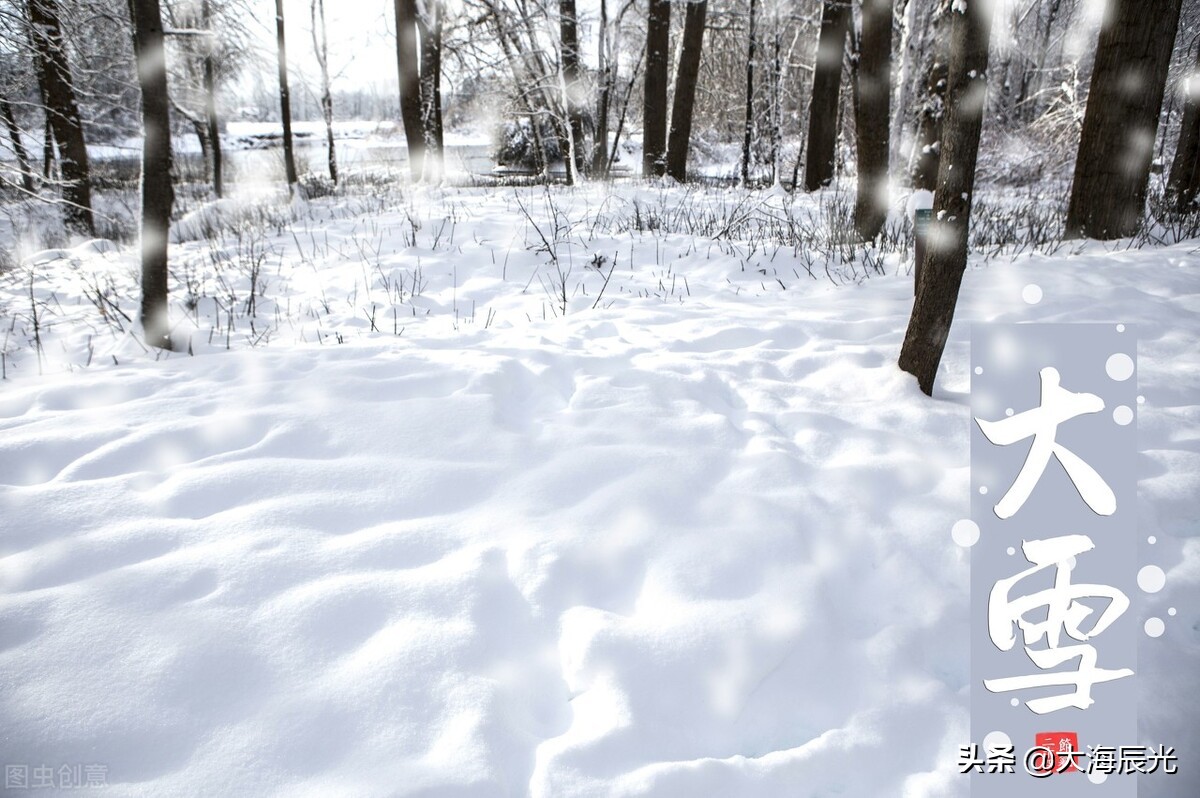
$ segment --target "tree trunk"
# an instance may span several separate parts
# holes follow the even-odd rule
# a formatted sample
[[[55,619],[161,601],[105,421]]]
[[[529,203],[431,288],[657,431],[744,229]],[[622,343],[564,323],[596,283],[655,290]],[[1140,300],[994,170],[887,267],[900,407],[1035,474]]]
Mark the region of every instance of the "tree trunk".
[[[805,176],[805,191],[814,191],[832,182],[835,164],[839,95],[846,36],[850,19],[849,0],[824,0],[810,107]]]
[[[702,50],[707,11],[707,0],[687,3],[682,40],[682,49],[677,69],[667,152],[667,174],[681,183],[686,179],[686,169],[694,109],[694,102]]]
[[[646,66],[644,82],[643,143],[643,177],[662,176],[665,171],[665,164],[667,129],[667,105],[669,60],[670,0],[649,0],[649,15],[646,45]]]
[[[743,186],[748,186],[752,157],[754,88],[754,69],[756,57],[756,0],[749,0],[748,15],[748,45],[746,67],[746,79],[745,108],[741,165],[741,182]]]
[[[1132,236],[1138,228],[1144,208],[1154,144],[1181,4],[1180,0],[1113,0],[1102,26],[1088,96],[1066,220],[1067,236],[1111,239]]]
[[[65,220],[72,229],[94,236],[94,221],[91,202],[89,161],[82,123],[61,30],[56,0],[29,0],[28,5],[31,24],[31,35],[40,86],[50,126],[59,149],[58,155],[63,182],[63,195],[65,202]]]
[[[417,25],[420,41],[420,71],[421,125],[424,148],[422,178],[435,183],[441,181],[443,165],[443,131],[440,86],[441,82],[442,8],[441,0],[425,0],[418,6]]]
[[[147,345],[171,349],[167,302],[168,292],[168,250],[170,215],[174,198],[171,180],[171,154],[169,104],[163,29],[159,0],[128,0],[134,29],[134,46],[139,65],[138,73],[141,90],[141,107],[144,136],[142,163],[141,230],[142,296],[140,318]]]
[[[320,72],[321,82],[321,107],[326,130],[328,168],[331,181],[336,187],[339,178],[333,129],[333,105],[328,67],[327,33],[324,8],[324,0],[313,0],[311,5],[312,33],[314,48]]]
[[[946,29],[950,21],[951,0],[935,0],[936,4],[930,23],[932,31],[932,47],[925,75],[925,97],[918,112],[917,130],[912,162],[911,181],[914,189],[932,192],[936,189],[940,162],[939,150],[945,109],[949,56],[948,42],[950,38]]]
[[[34,178],[31,169],[28,155],[21,137],[21,132],[16,120],[10,103],[6,97],[0,97],[0,114],[3,118],[4,125],[11,141],[25,191],[31,193],[35,191]]]
[[[207,135],[210,152],[214,193],[217,198],[223,197],[223,157],[220,138],[220,126],[215,93],[215,65],[213,55],[215,43],[212,37],[210,0],[204,0],[202,8],[203,21],[209,33],[203,65],[203,83],[206,101],[206,111]]]
[[[290,189],[298,182],[295,162],[291,118],[291,106],[287,67],[283,0],[275,0],[279,89],[282,124],[283,128],[283,146],[286,178]]]
[[[567,175],[569,183],[575,183],[579,171],[583,168],[584,156],[583,115],[580,104],[582,91],[580,76],[581,72],[575,0],[560,0],[559,6],[560,18],[560,33],[561,70],[564,98],[564,106],[567,110],[570,144],[567,161]]]
[[[1198,49],[1196,65],[1193,72],[1188,76],[1185,85],[1185,101],[1176,151],[1172,162],[1168,184],[1168,196],[1177,211],[1182,212],[1189,210],[1200,192],[1200,49]]]
[[[53,131],[53,126],[50,112],[46,111],[45,122],[43,134],[43,155],[42,159],[43,165],[43,180],[48,181],[52,178],[55,158],[55,145]]]
[[[612,87],[612,72],[609,63],[609,54],[607,0],[600,0],[598,43],[598,82],[595,141],[593,149],[591,167],[593,174],[603,177],[607,175],[608,153],[608,126]]]
[[[423,174],[424,156],[424,132],[422,122],[422,108],[419,71],[419,55],[416,24],[416,0],[395,0],[397,62],[398,62],[400,113],[407,143],[407,151],[412,179],[419,180]]]
[[[865,241],[873,240],[880,232],[886,220],[889,205],[888,188],[890,103],[890,65],[892,30],[892,0],[862,0],[862,31],[856,75],[857,79],[856,129],[858,170],[854,220],[857,233]]]
[[[948,67],[947,106],[941,142],[942,154],[934,203],[934,216],[921,269],[921,278],[899,360],[900,369],[916,376],[921,390],[930,396],[950,329],[967,259],[968,233],[979,141],[986,100],[988,53],[992,0],[956,0],[949,22],[950,56]]]

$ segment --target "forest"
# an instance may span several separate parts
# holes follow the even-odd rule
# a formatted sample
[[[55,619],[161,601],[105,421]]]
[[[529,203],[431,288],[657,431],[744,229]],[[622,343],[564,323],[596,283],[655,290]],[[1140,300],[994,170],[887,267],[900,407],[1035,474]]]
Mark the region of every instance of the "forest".
[[[1184,761],[1178,774],[1136,778],[1141,798],[1199,795],[1200,553],[1194,498],[1200,487],[1200,282],[1200,0],[8,0],[0,0],[0,755],[6,790],[108,787],[118,795],[709,796],[960,798],[971,793],[956,758],[973,736],[969,640],[971,559],[979,556],[967,509],[989,489],[972,470],[972,434],[988,381],[976,335],[1008,325],[1101,325],[1126,337],[1130,403],[1088,413],[1096,435],[1136,426],[1136,564],[1156,570],[1123,621],[1137,626],[1138,738],[1115,743],[1171,744]]]

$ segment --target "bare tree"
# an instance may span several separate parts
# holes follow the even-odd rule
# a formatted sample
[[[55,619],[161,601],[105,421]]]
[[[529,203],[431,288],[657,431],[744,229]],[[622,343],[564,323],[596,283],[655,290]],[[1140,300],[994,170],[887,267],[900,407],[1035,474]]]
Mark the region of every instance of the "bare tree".
[[[846,39],[850,18],[849,0],[823,0],[821,24],[813,82],[810,109],[804,186],[806,191],[813,191],[829,184],[833,179],[837,134],[839,95]]]
[[[667,174],[678,181],[685,181],[695,102],[695,96],[700,66],[707,10],[707,0],[695,0],[686,5],[681,52],[677,69],[671,116],[667,153]]]
[[[1181,0],[1113,0],[1102,24],[1078,152],[1066,223],[1067,235],[1104,239],[1127,237],[1137,231],[1143,213],[1155,141],[1170,59],[1180,14]]]
[[[441,89],[442,25],[444,11],[441,0],[422,0],[417,7],[417,30],[419,35],[421,120],[424,153],[422,167],[422,178],[435,182],[441,179],[444,158]]]
[[[670,53],[669,46],[670,20],[670,0],[649,0],[649,14],[646,45],[646,65],[644,81],[643,132],[643,176],[660,176],[664,175],[667,137],[667,103]]]
[[[291,104],[288,77],[286,50],[285,23],[283,0],[275,0],[278,74],[280,103],[283,131],[283,144],[286,178],[290,189],[298,180],[295,162],[291,114]]]
[[[28,0],[30,31],[40,87],[46,108],[48,128],[58,146],[58,156],[63,182],[66,221],[70,227],[88,234],[94,234],[94,221],[91,200],[90,167],[83,126],[63,38],[57,0]]]
[[[14,115],[11,103],[6,97],[0,96],[0,116],[3,120],[8,135],[10,139],[21,177],[24,190],[31,193],[35,191],[34,178],[26,149],[22,140],[22,133]]]
[[[208,34],[206,38],[203,65],[203,85],[205,97],[205,109],[208,144],[210,153],[214,193],[216,197],[221,198],[224,192],[223,169],[223,159],[216,94],[216,67],[214,55],[215,37],[212,27],[211,0],[202,0],[202,21]]]
[[[608,170],[608,118],[615,78],[615,71],[610,64],[610,46],[608,9],[607,0],[599,0],[597,82],[596,128],[591,169],[593,174],[605,176]]]
[[[743,131],[743,141],[741,163],[741,181],[743,186],[748,185],[751,166],[754,122],[754,70],[756,59],[756,0],[749,0],[747,23],[747,35],[748,39],[745,75],[745,111]]]
[[[931,396],[936,374],[947,341],[966,264],[969,227],[979,143],[986,100],[988,53],[992,8],[991,0],[955,0],[949,23],[950,57],[948,68],[947,105],[942,132],[940,165],[934,203],[934,217],[914,304],[899,360],[900,368],[917,377],[921,391]]]
[[[424,127],[422,121],[422,112],[419,67],[420,58],[418,46],[416,22],[417,13],[416,0],[395,0],[397,62],[398,62],[400,112],[406,139],[410,172],[414,180],[419,180],[422,176],[424,161]]]
[[[873,240],[883,228],[888,213],[888,187],[891,56],[892,24],[892,0],[862,0],[862,30],[855,76],[856,82],[856,128],[858,171],[854,221],[858,235],[865,241]]]
[[[930,21],[931,39],[929,43],[930,51],[926,56],[924,96],[918,111],[916,136],[910,173],[911,182],[915,189],[932,191],[936,188],[940,161],[940,143],[945,106],[949,57],[949,37],[947,29],[950,19],[951,0],[932,0],[934,7]]]
[[[1196,46],[1195,65],[1184,82],[1185,100],[1176,149],[1169,174],[1168,193],[1177,211],[1182,212],[1190,208],[1200,193],[1200,46]]]
[[[333,106],[328,65],[328,45],[324,6],[324,0],[312,0],[311,6],[312,34],[315,54],[320,72],[321,84],[321,107],[326,130],[327,148],[327,160],[330,179],[335,186],[338,182],[339,178],[333,129]]]
[[[166,349],[171,349],[167,302],[168,292],[168,251],[170,216],[174,198],[171,176],[171,144],[166,60],[160,0],[128,0],[134,31],[134,48],[138,63],[143,131],[141,234],[142,295],[140,319],[147,344]]]
[[[580,95],[582,91],[578,31],[575,0],[559,0],[560,39],[560,68],[564,97],[564,104],[567,110],[569,133],[569,151],[566,158],[568,183],[575,183],[579,171],[583,165],[584,152],[583,129],[583,115],[580,103]]]

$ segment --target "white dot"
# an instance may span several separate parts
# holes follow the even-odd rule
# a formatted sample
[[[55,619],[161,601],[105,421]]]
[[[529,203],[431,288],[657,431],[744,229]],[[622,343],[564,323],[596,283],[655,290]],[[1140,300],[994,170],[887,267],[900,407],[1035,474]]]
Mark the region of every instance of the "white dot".
[[[1163,570],[1157,565],[1147,565],[1140,569],[1137,575],[1137,584],[1144,591],[1148,593],[1157,593],[1165,586],[1166,580],[1166,576]]]
[[[1116,381],[1124,381],[1128,379],[1133,375],[1134,369],[1134,364],[1132,359],[1127,355],[1123,353],[1118,353],[1109,357],[1106,363],[1105,368],[1106,372],[1110,378]]]
[[[1152,535],[1147,538],[1147,542],[1152,545],[1156,543],[1157,541],[1157,537]]]
[[[974,373],[977,375],[981,375],[983,372],[983,368],[980,366],[976,366],[974,369]]]
[[[979,540],[980,530],[976,523],[968,519],[963,519],[956,522],[952,528],[952,538],[957,545],[964,547],[971,547]]]
[[[1143,404],[1145,403],[1145,399],[1144,395],[1140,395],[1136,398],[1138,404]]]
[[[983,739],[984,751],[991,751],[1012,746],[1011,738],[1004,732],[1000,731],[992,731],[985,735]]]
[[[1014,410],[1012,408],[1008,408],[1004,411],[1006,416],[1011,416],[1014,414]]]
[[[988,488],[985,486],[980,486],[979,489],[979,494],[982,495],[986,495],[988,492]]]
[[[1125,426],[1131,423],[1134,417],[1133,410],[1129,407],[1124,405],[1120,405],[1113,410],[1113,419],[1118,425]]]
[[[1126,328],[1124,324],[1117,324],[1116,327],[1117,332],[1124,332]]]
[[[1020,705],[1020,700],[1016,698],[1012,698],[1011,700],[1010,698],[1010,705],[1014,707],[1016,707]]]
[[[1006,550],[1008,555],[1011,556],[1015,554],[1015,548],[1010,546]]]
[[[1165,631],[1165,624],[1160,618],[1154,617],[1147,619],[1144,625],[1144,631],[1149,637],[1156,638],[1160,637]]]
[[[1029,284],[1024,287],[1021,295],[1023,300],[1028,304],[1035,305],[1039,303],[1043,296],[1043,291],[1037,284]]]
[[[1103,784],[1107,779],[1107,774],[1099,771],[1092,771],[1087,773],[1087,776],[1090,782],[1094,784]]]
[[[1169,616],[1174,616],[1178,613],[1175,607],[1171,607],[1169,608],[1168,608],[1167,612]]]

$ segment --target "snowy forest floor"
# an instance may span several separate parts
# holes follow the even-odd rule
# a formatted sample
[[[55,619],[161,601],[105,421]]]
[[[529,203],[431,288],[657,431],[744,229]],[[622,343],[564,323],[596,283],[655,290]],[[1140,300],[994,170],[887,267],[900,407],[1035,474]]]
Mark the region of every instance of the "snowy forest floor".
[[[1125,322],[1139,335],[1140,516],[1144,558],[1167,571],[1167,585],[1149,605],[1176,608],[1164,635],[1139,647],[1142,742],[1200,751],[1193,696],[1200,694],[1200,437],[1200,243],[1003,245],[1044,234],[993,229],[997,244],[978,238],[934,398],[894,366],[911,306],[910,234],[896,223],[877,251],[845,244],[844,199],[677,188],[587,186],[576,189],[383,189],[289,203],[262,197],[197,206],[174,226],[171,315],[180,352],[156,356],[138,342],[136,249],[102,240],[22,254],[0,274],[5,380],[0,383],[0,744],[7,762],[50,766],[103,763],[115,795],[740,796],[936,798],[968,794],[956,753],[969,740],[967,634],[968,550],[955,546],[949,529],[968,512],[968,340],[971,321]],[[1197,773],[1182,774],[1144,795],[1195,795]]]

